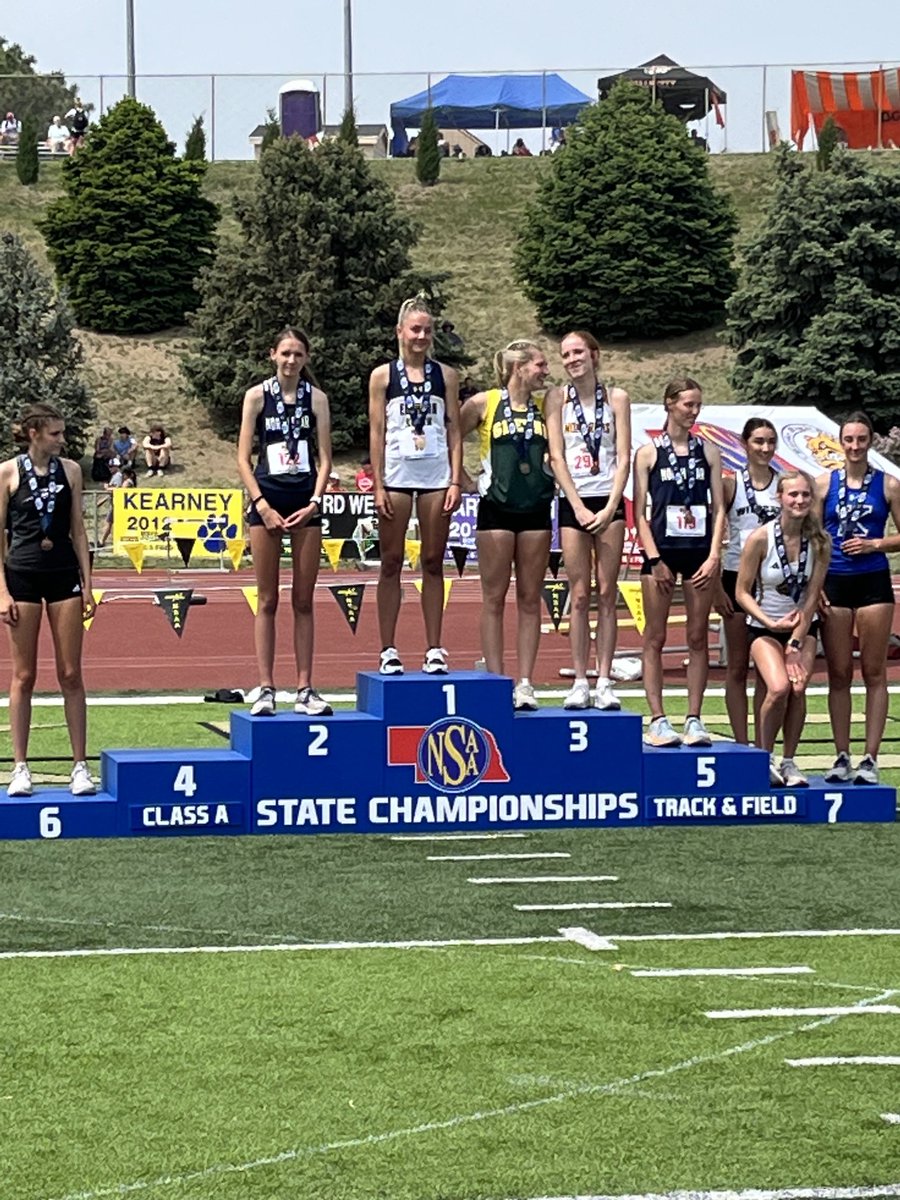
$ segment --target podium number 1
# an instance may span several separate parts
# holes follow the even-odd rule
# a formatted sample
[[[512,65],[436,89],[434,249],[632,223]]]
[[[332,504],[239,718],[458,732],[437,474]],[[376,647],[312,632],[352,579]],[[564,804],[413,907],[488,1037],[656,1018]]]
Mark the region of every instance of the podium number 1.
[[[456,685],[451,683],[443,685],[442,690],[446,697],[447,715],[450,716],[456,715]]]

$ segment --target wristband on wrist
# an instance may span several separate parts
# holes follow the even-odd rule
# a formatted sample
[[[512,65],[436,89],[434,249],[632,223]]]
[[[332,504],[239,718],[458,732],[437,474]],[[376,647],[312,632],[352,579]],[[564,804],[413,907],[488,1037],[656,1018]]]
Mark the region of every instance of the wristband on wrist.
[[[309,502],[317,506],[321,506],[321,497],[317,495],[312,495]]]
[[[651,569],[661,562],[661,556],[657,555],[658,556],[647,557],[647,564]]]
[[[265,498],[261,495],[250,499],[249,504],[255,509],[260,501],[261,501]]]
[[[802,642],[795,638],[791,638],[788,642],[789,649],[790,648],[798,651],[802,649]]]
[[[461,484],[459,480],[451,480],[449,487],[461,487]]]

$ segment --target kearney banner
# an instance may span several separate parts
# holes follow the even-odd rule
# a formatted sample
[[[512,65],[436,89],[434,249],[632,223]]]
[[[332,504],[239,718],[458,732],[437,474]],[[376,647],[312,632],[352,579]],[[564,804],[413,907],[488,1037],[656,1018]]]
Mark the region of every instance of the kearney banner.
[[[239,489],[191,488],[151,488],[138,487],[112,490],[114,550],[118,553],[129,553],[129,547],[141,546],[144,554],[166,555],[176,540],[193,540],[190,558],[214,558],[226,553],[229,544],[242,535],[243,492]]]

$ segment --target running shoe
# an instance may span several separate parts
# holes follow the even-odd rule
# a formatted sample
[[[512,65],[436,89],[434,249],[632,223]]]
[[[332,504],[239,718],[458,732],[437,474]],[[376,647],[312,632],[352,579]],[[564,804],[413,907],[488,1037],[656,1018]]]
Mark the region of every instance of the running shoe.
[[[30,770],[26,762],[15,763],[15,765],[7,791],[8,797],[26,797],[32,795],[32,780]]]
[[[644,744],[657,747],[680,746],[682,739],[665,716],[661,716],[652,721],[643,737]]]
[[[618,698],[613,691],[612,686],[609,680],[598,680],[594,696],[594,705],[598,710],[607,711],[617,711],[621,709],[621,704]]]
[[[297,691],[294,707],[294,712],[301,715],[320,716],[333,716],[333,709],[313,688],[308,686]]]
[[[439,647],[432,647],[427,650],[425,656],[422,669],[426,674],[448,674],[448,657],[446,649]]]
[[[712,738],[699,717],[687,717],[684,725],[683,738],[684,744],[688,746],[712,746]]]
[[[834,762],[833,766],[825,773],[824,777],[825,783],[836,783],[849,782],[853,777],[851,761],[849,753],[842,751],[838,755]]]
[[[784,758],[780,764],[779,771],[783,779],[785,788],[802,788],[808,786],[808,779],[797,766],[794,760],[790,758]]]
[[[564,699],[564,708],[571,710],[581,710],[589,708],[591,704],[590,685],[585,681],[576,681]]]
[[[514,689],[513,697],[514,703],[514,709],[518,711],[533,711],[537,710],[539,706],[535,695],[533,686],[529,683],[521,682]]]
[[[146,477],[148,478],[153,477],[155,473],[154,469],[148,469],[146,472]]]
[[[879,781],[879,771],[877,762],[871,755],[866,755],[859,763],[856,769],[854,780],[855,784],[861,784],[876,785]]]
[[[770,755],[769,774],[769,778],[770,786],[779,787],[785,786],[785,781],[780,771],[774,754]]]
[[[76,796],[91,795],[96,794],[97,788],[85,761],[75,762],[70,778],[70,793]]]
[[[385,675],[398,675],[403,674],[403,666],[395,647],[387,647],[382,650],[380,657],[379,673]]]
[[[276,704],[275,688],[268,686],[262,686],[260,690],[259,696],[252,706],[250,712],[250,716],[265,716],[274,715]]]

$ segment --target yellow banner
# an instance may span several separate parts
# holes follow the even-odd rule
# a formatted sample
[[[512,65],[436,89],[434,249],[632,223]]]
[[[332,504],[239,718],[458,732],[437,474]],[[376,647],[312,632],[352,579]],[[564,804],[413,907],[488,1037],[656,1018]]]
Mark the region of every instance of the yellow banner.
[[[321,543],[330,564],[335,571],[337,571],[345,540],[341,538],[325,538]]]
[[[83,624],[85,631],[89,631],[91,627],[101,600],[104,593],[104,589],[94,589],[92,592],[92,598],[94,606],[91,616],[83,620]]]
[[[227,543],[226,553],[235,571],[239,570],[242,560],[245,547],[245,543],[243,538],[239,537]]]
[[[452,578],[445,577],[443,581],[444,594],[443,599],[443,608],[446,609],[452,588],[453,582]],[[422,589],[422,580],[418,579],[413,582],[416,589],[421,595]]]
[[[138,573],[141,573],[145,552],[145,545],[141,542],[129,542],[122,543],[122,550],[127,554]]]
[[[161,488],[139,486],[135,488],[116,489],[111,493],[113,504],[113,542],[116,553],[127,553],[141,570],[128,548],[129,543],[141,543],[144,554],[158,556],[178,552],[173,543],[175,537],[196,539],[191,558],[215,558],[228,553],[228,544],[243,535],[242,518],[243,492],[239,489],[192,488]]]
[[[642,635],[645,625],[645,619],[643,606],[642,587],[640,582],[632,581],[619,581],[618,586],[621,594],[634,621],[637,632]]]

